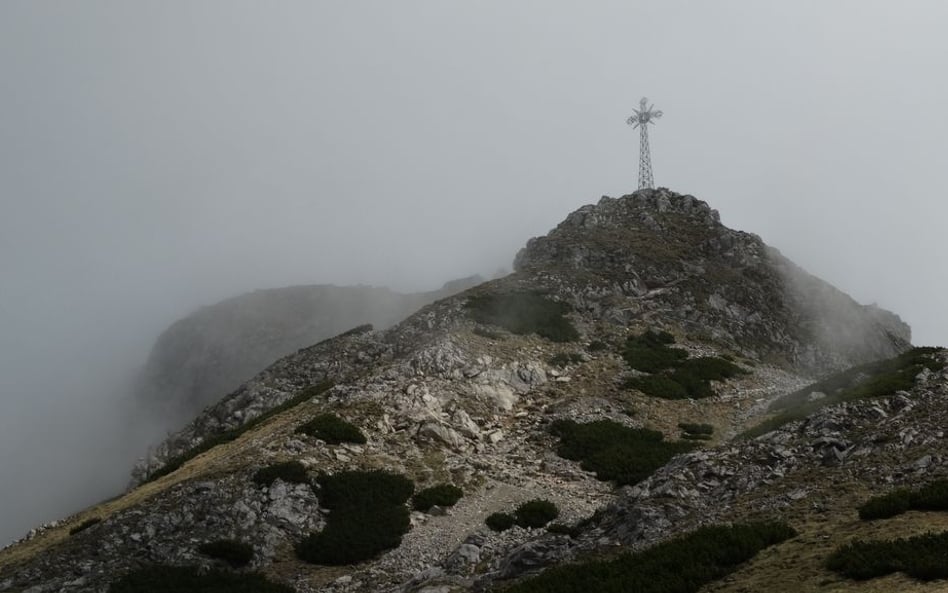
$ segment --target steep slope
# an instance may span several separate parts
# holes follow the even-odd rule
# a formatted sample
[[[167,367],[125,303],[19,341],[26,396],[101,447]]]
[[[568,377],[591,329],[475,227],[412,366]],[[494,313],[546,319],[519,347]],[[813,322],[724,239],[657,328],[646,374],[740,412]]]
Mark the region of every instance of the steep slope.
[[[231,298],[199,310],[176,322],[158,337],[138,382],[137,397],[143,405],[160,408],[174,416],[190,419],[207,406],[280,358],[316,342],[333,336],[358,325],[369,324],[381,328],[389,327],[426,304],[469,288],[483,281],[480,277],[470,277],[448,283],[437,291],[409,294],[398,293],[385,288],[362,286],[341,287],[329,285],[295,286],[257,291]]]
[[[937,405],[946,380],[942,370],[930,371],[888,403],[848,402],[815,411],[817,420],[792,422],[757,440],[730,439],[768,414],[767,404],[808,384],[816,374],[893,356],[908,349],[909,329],[894,315],[858,304],[826,284],[799,271],[754,236],[725,228],[705,202],[663,190],[646,190],[579,209],[546,237],[532,240],[516,259],[516,273],[431,304],[388,331],[353,331],[286,356],[206,410],[138,469],[143,485],[0,552],[0,591],[102,590],[126,571],[157,563],[221,566],[198,551],[201,543],[235,538],[253,545],[252,567],[301,591],[423,591],[427,593],[482,590],[568,559],[647,546],[703,523],[782,514],[816,502],[841,511],[852,499],[833,499],[844,476],[860,484],[858,494],[882,491],[917,449],[941,444],[928,438],[874,453],[872,435],[863,434],[876,406],[893,421],[886,431],[925,430],[922,417],[899,415],[905,399],[938,421]],[[347,567],[305,563],[293,550],[312,533],[335,533],[347,515],[333,502],[330,478],[354,469],[382,469],[408,476],[418,489],[448,482],[465,493],[455,506],[410,514],[411,527],[393,549]],[[601,459],[579,463],[562,446],[571,424],[606,420],[607,434],[631,436],[643,457],[625,458],[621,447]],[[571,535],[520,526],[498,533],[483,527],[485,518],[536,498],[554,501]],[[327,411],[358,427],[366,442],[340,443],[298,432]],[[816,534],[803,512],[788,515],[801,536],[780,544],[741,569],[752,580],[789,565],[767,566],[773,550],[790,549]],[[295,484],[295,476],[262,486],[257,471],[284,460],[301,463],[307,483]],[[643,393],[649,383],[677,382],[693,396],[666,400]],[[708,424],[714,435],[694,451],[678,424]],[[644,356],[667,356],[669,366],[644,369]],[[71,537],[67,532],[91,517],[102,520]],[[625,488],[596,478],[612,471]],[[697,375],[710,368],[717,373],[710,382]],[[880,470],[863,473],[868,459]]]

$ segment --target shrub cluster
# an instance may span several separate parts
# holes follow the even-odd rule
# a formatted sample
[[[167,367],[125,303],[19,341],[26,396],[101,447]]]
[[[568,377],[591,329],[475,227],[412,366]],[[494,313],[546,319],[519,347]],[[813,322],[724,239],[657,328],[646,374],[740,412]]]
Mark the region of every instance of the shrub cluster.
[[[577,364],[583,361],[582,354],[571,352],[566,353],[562,352],[554,355],[549,359],[549,363],[555,366],[564,367],[570,364]]]
[[[795,536],[794,530],[784,523],[750,523],[727,526],[711,526],[654,546],[642,552],[622,555],[612,560],[586,562],[555,567],[538,576],[504,589],[505,593],[620,593],[631,591],[639,593],[695,593],[705,585],[725,576],[763,549]]]
[[[866,542],[856,540],[840,547],[826,560],[828,568],[846,577],[857,580],[865,580],[883,576],[897,572],[903,572],[912,577],[923,581],[948,578],[948,562],[946,562],[946,550],[948,550],[948,531],[938,534],[929,533],[914,537]]]
[[[580,533],[580,528],[577,526],[568,525],[563,523],[552,523],[547,526],[547,531],[554,534],[565,535],[574,539],[578,537]]]
[[[521,504],[515,511],[513,516],[516,524],[521,527],[526,528],[537,528],[545,526],[559,516],[559,509],[555,504],[548,500],[534,499]]]
[[[277,478],[285,482],[298,484],[309,483],[309,478],[306,468],[299,461],[294,460],[290,461],[277,463],[262,468],[256,471],[252,478],[253,482],[259,485],[269,487]]]
[[[351,443],[360,444],[366,443],[366,436],[355,426],[332,413],[324,413],[317,416],[297,428],[295,433],[308,435],[322,440],[329,444]]]
[[[603,420],[582,424],[569,420],[556,420],[551,427],[551,432],[561,439],[556,452],[563,458],[580,461],[583,469],[595,472],[599,480],[606,481],[613,480],[618,485],[634,484],[646,478],[657,469],[667,463],[674,455],[691,450],[694,445],[684,442],[665,442],[662,433],[646,429],[633,429],[609,420]]]
[[[914,385],[915,378],[924,367],[936,372],[945,365],[932,356],[938,348],[918,347],[890,359],[857,366],[829,377],[778,399],[770,406],[770,410],[780,413],[741,434],[745,438],[753,438],[774,430],[792,421],[804,419],[823,407],[843,402],[887,395],[903,390],[910,390]],[[813,402],[808,398],[812,392],[820,392],[827,395]]]
[[[416,493],[412,498],[412,505],[415,510],[426,512],[436,505],[442,507],[449,507],[454,506],[463,495],[463,491],[456,486],[448,484],[440,484],[422,490]]]
[[[198,548],[199,553],[209,557],[227,562],[231,567],[238,568],[246,566],[252,561],[254,551],[252,546],[246,543],[235,540],[224,539],[214,541],[201,544]]]
[[[948,510],[948,480],[938,480],[916,489],[897,489],[884,495],[873,497],[860,506],[858,510],[860,519],[869,520],[889,518],[911,510],[919,510],[942,511]]]
[[[202,572],[196,567],[186,567],[162,565],[155,565],[130,572],[111,584],[109,589],[110,593],[231,593],[294,593],[294,589],[288,586],[270,581],[265,576],[258,573],[234,573],[216,570]]]
[[[714,430],[713,425],[702,423],[703,424],[693,423],[679,423],[678,426],[682,431],[681,438],[692,440],[710,440]]]
[[[674,343],[674,337],[666,332],[656,332],[649,330],[642,334],[628,338],[623,351],[623,357],[632,369],[652,374],[633,378],[625,382],[625,387],[637,389],[648,395],[668,399],[703,398],[714,394],[710,381],[728,379],[746,372],[732,362],[719,357],[702,357],[689,359],[685,351],[667,346]]]
[[[474,296],[468,299],[466,306],[470,317],[480,323],[499,326],[515,334],[527,334],[534,333],[555,342],[567,342],[577,340],[580,334],[565,316],[571,308],[564,303],[554,301],[537,292],[515,292],[503,294],[486,294]]]
[[[310,563],[328,565],[344,565],[371,559],[381,552],[399,546],[402,537],[410,527],[409,512],[405,503],[413,493],[413,482],[402,475],[378,471],[350,471],[332,475],[322,475],[318,478],[320,505],[331,510],[326,526],[322,531],[311,534],[296,546],[296,552],[299,558]]]
[[[515,525],[516,522],[514,517],[510,513],[496,512],[488,516],[485,520],[487,527],[496,532],[501,532],[511,528]]]
[[[166,461],[164,465],[151,473],[145,481],[150,482],[175,471],[188,461],[207,451],[219,445],[233,441],[246,432],[262,424],[273,417],[331,389],[335,384],[331,381],[327,380],[303,389],[290,399],[242,425],[237,428],[225,431],[206,437],[201,443],[189,450]]]
[[[98,517],[93,517],[84,521],[80,524],[70,529],[69,535],[73,535],[81,532],[101,522],[103,520]]]

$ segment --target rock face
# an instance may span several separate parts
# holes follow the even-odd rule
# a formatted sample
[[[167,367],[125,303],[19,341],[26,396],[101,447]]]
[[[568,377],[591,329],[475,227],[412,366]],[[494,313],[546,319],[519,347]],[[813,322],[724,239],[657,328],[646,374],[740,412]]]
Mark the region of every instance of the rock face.
[[[515,273],[434,302],[388,330],[358,329],[301,349],[276,362],[217,401],[159,447],[136,470],[137,487],[119,497],[31,535],[30,539],[0,552],[0,591],[104,591],[115,575],[151,563],[214,565],[195,550],[205,541],[237,538],[255,545],[252,566],[303,592],[453,592],[485,589],[582,554],[646,546],[703,523],[831,506],[837,485],[862,475],[870,492],[917,475],[935,475],[948,452],[936,427],[948,417],[942,402],[948,380],[942,371],[920,376],[912,392],[836,406],[752,441],[728,439],[764,414],[768,402],[810,383],[815,375],[898,354],[909,346],[909,328],[893,314],[862,305],[791,264],[753,235],[725,228],[705,202],[663,190],[645,190],[578,209],[547,236],[531,240],[516,258]],[[465,494],[455,506],[411,515],[411,528],[399,546],[366,563],[342,568],[315,567],[296,559],[292,548],[305,534],[322,529],[331,511],[321,506],[317,489],[279,482],[257,487],[250,478],[263,465],[297,459],[314,475],[353,469],[384,469],[405,474],[420,488],[443,483],[459,485]],[[678,456],[641,483],[618,489],[559,455],[549,425],[557,420],[610,420],[628,427],[649,427],[677,440],[679,422],[711,422],[716,434],[707,446]],[[735,361],[747,374],[714,386],[715,396],[697,400],[661,400],[621,386],[631,372],[619,354],[625,339],[646,329],[668,330],[690,356],[723,355]],[[563,310],[580,338],[557,343],[533,333],[518,334],[473,318],[473,304],[501,295],[542,295],[552,310]],[[561,523],[584,526],[572,536],[516,527],[498,534],[484,527],[484,518],[540,497],[557,503]],[[324,411],[334,413],[362,430],[367,443],[334,445],[296,432],[296,427]],[[91,516],[103,521],[69,538],[68,529]],[[146,478],[176,459],[175,470],[149,482]],[[331,380],[331,389],[304,391]]]
[[[383,288],[364,286],[341,287],[329,285],[297,286],[257,291],[225,300],[202,309],[176,322],[159,336],[143,371],[138,386],[139,397],[144,405],[161,407],[173,415],[188,419],[280,358],[307,346],[363,324],[386,329],[426,304],[467,289],[484,280],[475,276],[451,282],[436,291],[412,294],[402,294]]]
[[[606,313],[615,317],[640,318],[659,317],[679,323],[691,333],[708,332],[716,342],[757,358],[776,359],[819,373],[865,360],[892,356],[911,343],[910,327],[893,314],[873,306],[863,306],[825,282],[803,271],[753,234],[729,229],[721,225],[718,212],[693,197],[661,190],[641,192],[618,199],[603,197],[598,203],[578,209],[548,235],[530,240],[514,260],[517,272],[537,275],[552,272],[573,291],[578,304],[604,309],[616,298],[624,304],[627,296],[637,297],[632,308],[609,308]]]

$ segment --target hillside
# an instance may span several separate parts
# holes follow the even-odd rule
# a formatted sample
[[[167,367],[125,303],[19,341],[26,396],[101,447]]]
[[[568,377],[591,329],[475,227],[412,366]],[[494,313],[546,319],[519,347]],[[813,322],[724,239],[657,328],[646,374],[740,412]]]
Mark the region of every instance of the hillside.
[[[683,591],[773,591],[938,590],[901,572],[862,583],[828,570],[825,558],[851,538],[907,537],[948,523],[939,513],[924,508],[879,521],[860,521],[855,511],[869,496],[943,477],[946,375],[944,351],[911,349],[909,328],[891,313],[863,305],[799,269],[754,235],[725,228],[707,203],[660,188],[581,207],[545,237],[532,239],[516,257],[514,273],[430,304],[389,330],[355,329],[284,357],[208,408],[136,470],[140,486],[0,551],[0,591],[146,590],[139,579],[167,582],[171,564],[212,569],[205,579],[270,579],[266,590],[445,593],[505,589],[532,591],[610,590],[605,573],[629,570],[572,564],[593,559],[624,561],[618,552],[656,549],[668,557],[705,558],[675,550],[680,537],[702,526],[742,524],[740,554],[705,571]],[[202,545],[222,539],[251,546],[248,568],[232,569]],[[461,498],[424,492],[435,504],[416,498],[411,513],[404,504],[411,492],[448,484],[461,488]],[[692,560],[649,574],[651,584],[682,577]],[[540,498],[559,509],[551,531],[541,527],[554,513]],[[755,529],[762,533],[756,546],[745,545]],[[526,578],[557,565],[550,577]],[[781,526],[763,527],[751,521],[782,521]]]
[[[200,309],[174,323],[158,337],[135,388],[139,405],[160,410],[165,414],[188,419],[277,360],[304,347],[333,336],[358,325],[369,324],[379,328],[390,327],[424,305],[474,286],[484,280],[477,276],[452,281],[436,291],[404,294],[380,287],[316,285],[287,287],[257,291],[234,297]]]

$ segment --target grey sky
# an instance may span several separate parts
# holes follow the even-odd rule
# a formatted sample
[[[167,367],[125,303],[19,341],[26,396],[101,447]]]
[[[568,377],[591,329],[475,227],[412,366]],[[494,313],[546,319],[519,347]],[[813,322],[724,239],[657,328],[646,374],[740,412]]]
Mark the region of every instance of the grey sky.
[[[16,530],[47,517],[37,488],[58,491],[61,503],[75,499],[96,446],[80,421],[94,422],[116,375],[140,362],[159,329],[198,306],[250,289],[304,283],[370,283],[408,290],[433,288],[449,278],[506,267],[526,238],[544,233],[577,206],[636,188],[637,133],[623,123],[644,93],[667,114],[651,132],[656,184],[708,200],[729,226],[757,233],[796,262],[858,298],[893,309],[912,325],[918,343],[948,344],[948,317],[943,312],[945,202],[941,182],[948,157],[948,37],[948,4],[939,1],[881,2],[453,2],[46,1],[4,0],[0,10],[0,475],[29,453],[20,485],[0,480],[0,507],[22,518]],[[51,475],[66,475],[52,488],[43,482]]]

